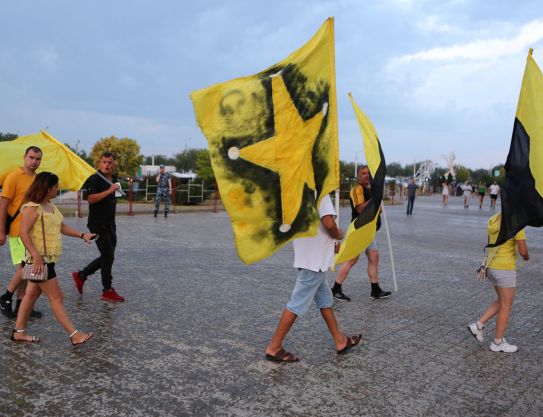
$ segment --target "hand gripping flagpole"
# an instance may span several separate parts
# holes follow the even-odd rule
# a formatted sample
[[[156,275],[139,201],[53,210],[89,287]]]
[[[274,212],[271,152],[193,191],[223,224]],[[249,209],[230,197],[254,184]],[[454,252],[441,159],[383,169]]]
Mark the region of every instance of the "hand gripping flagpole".
[[[99,177],[106,181],[108,184],[113,185],[114,185],[111,181],[97,170],[96,173]],[[123,190],[119,188],[117,191],[119,191],[123,196],[127,196],[126,195]]]
[[[384,219],[385,228],[388,242],[389,250],[391,261],[392,270],[394,287],[395,292],[398,292],[397,280],[396,278],[395,267],[392,248],[389,230],[387,218],[384,206],[384,204],[381,204],[382,211]]]

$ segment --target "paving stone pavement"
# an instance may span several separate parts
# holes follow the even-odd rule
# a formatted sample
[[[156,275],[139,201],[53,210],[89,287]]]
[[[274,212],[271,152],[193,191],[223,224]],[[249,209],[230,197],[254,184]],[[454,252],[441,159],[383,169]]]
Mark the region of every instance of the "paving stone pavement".
[[[399,289],[388,300],[371,301],[364,260],[360,260],[343,288],[353,301],[334,305],[338,321],[345,333],[363,333],[363,343],[345,356],[336,355],[329,333],[316,309],[297,320],[284,345],[303,359],[297,364],[274,364],[264,360],[263,353],[294,284],[296,272],[291,266],[293,258],[291,244],[257,265],[246,266],[237,258],[227,213],[183,213],[154,219],[151,215],[117,217],[119,242],[114,269],[114,286],[128,301],[115,305],[100,301],[100,276],[90,277],[81,299],[74,289],[69,273],[92,259],[98,251],[76,239],[64,238],[64,254],[57,268],[69,315],[79,328],[96,333],[92,342],[75,350],[54,317],[44,296],[36,304],[45,317],[30,321],[28,331],[43,338],[40,344],[15,344],[8,339],[14,323],[0,315],[0,416],[462,416],[543,416],[543,321],[542,272],[543,237],[540,229],[527,229],[531,260],[519,269],[518,289],[507,337],[521,348],[517,354],[494,354],[470,335],[466,327],[493,299],[493,289],[475,280],[475,269],[481,261],[489,201],[480,212],[474,204],[464,211],[460,197],[452,197],[448,208],[442,209],[439,196],[417,198],[412,217],[405,216],[405,205],[386,206],[392,239]],[[386,289],[392,288],[390,259],[384,229],[378,232],[381,284]],[[3,290],[12,271],[7,248],[0,248],[0,282]],[[83,230],[87,219],[66,218],[66,222]],[[350,209],[342,208],[340,222],[345,228]],[[486,327],[489,340],[494,329],[493,322]]]

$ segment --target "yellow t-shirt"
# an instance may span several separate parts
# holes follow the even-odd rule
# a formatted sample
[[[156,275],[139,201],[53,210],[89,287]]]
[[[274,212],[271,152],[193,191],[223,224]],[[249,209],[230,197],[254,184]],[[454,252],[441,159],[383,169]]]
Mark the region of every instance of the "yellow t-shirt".
[[[359,184],[358,184],[352,188],[350,193],[350,197],[352,201],[355,208],[359,205],[364,203],[365,201],[364,197],[363,186]]]
[[[516,270],[516,263],[517,241],[522,240],[526,240],[526,235],[524,229],[519,232],[512,238],[507,241],[498,247],[497,251],[488,266],[488,268],[496,269],[501,270]]]
[[[44,249],[41,216],[43,215],[45,234],[45,238],[47,257],[47,262],[57,262],[62,252],[61,226],[63,220],[63,216],[55,205],[51,203],[53,207],[53,213],[44,212],[40,204],[30,202],[26,202],[21,209],[22,212],[27,207],[37,207],[38,216],[30,232],[30,236],[33,244],[38,252],[42,255],[44,254]],[[27,250],[26,253],[25,259],[29,261],[30,255]]]
[[[2,185],[2,198],[7,198],[11,200],[7,208],[7,214],[13,217],[21,206],[25,195],[35,179],[35,175],[31,176],[26,174],[23,169],[23,168],[19,167],[10,173],[5,179]],[[19,214],[11,224],[9,234],[10,237],[15,237],[19,236],[20,229],[21,215]]]

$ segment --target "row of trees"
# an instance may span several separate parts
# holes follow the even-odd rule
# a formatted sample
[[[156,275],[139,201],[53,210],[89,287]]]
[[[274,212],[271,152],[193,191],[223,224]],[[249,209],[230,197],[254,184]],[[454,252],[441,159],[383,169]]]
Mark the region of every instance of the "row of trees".
[[[118,138],[113,136],[100,139],[93,146],[89,155],[84,150],[78,151],[66,144],[69,148],[90,164],[96,166],[101,154],[106,151],[113,152],[117,157],[117,169],[119,177],[126,177],[135,176],[141,164],[150,165],[154,159],[155,165],[163,164],[175,166],[178,171],[185,172],[191,171],[196,173],[198,177],[208,184],[213,184],[215,181],[208,150],[204,149],[186,149],[170,158],[164,155],[144,156],[140,154],[140,147],[136,140],[128,138]],[[490,171],[485,169],[472,170],[459,164],[456,168],[456,182],[470,181],[476,183],[482,182],[489,185],[496,179],[501,184],[504,178],[505,173],[503,165],[495,167]],[[355,180],[355,163],[340,161],[340,179],[341,189],[347,191]],[[387,175],[393,177],[409,177],[413,175],[414,169],[414,164],[408,164],[404,166],[397,162],[387,163]],[[451,182],[452,178],[445,178],[446,168],[436,168],[430,184],[434,189],[438,189],[444,181]],[[0,141],[9,141],[17,138],[17,134],[9,133],[0,133]],[[492,176],[497,168],[501,174],[496,178]]]

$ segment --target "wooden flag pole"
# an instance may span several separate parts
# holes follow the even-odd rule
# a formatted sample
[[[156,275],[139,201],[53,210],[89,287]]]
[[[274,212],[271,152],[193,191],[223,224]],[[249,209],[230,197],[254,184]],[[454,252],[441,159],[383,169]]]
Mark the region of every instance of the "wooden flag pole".
[[[396,279],[395,265],[394,261],[392,248],[390,236],[388,223],[386,214],[384,206],[384,204],[381,204],[381,206],[383,214],[385,227],[388,243],[391,262],[393,278],[394,287],[394,291],[398,293],[397,277]]]

